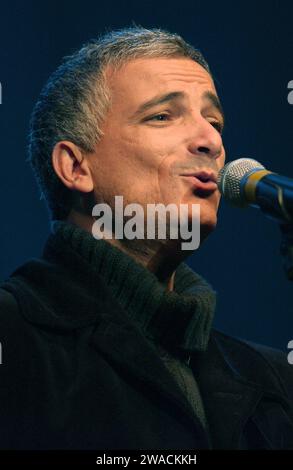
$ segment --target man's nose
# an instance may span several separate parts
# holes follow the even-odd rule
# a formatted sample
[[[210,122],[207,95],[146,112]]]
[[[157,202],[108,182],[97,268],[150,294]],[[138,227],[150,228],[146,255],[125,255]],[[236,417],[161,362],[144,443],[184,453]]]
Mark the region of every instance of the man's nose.
[[[201,117],[195,124],[193,128],[193,133],[189,140],[188,147],[189,152],[195,155],[202,156],[208,156],[214,159],[218,158],[221,154],[222,148],[222,139],[221,135],[211,122],[208,122],[205,118]]]

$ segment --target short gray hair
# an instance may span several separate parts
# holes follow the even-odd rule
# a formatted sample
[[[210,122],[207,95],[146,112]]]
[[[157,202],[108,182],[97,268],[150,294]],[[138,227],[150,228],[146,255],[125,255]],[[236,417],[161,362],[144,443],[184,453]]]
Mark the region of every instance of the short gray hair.
[[[118,68],[129,60],[145,57],[187,57],[198,63],[211,74],[209,67],[199,50],[184,41],[181,36],[159,29],[146,29],[142,27],[132,27],[107,33],[96,40],[90,41],[79,50],[73,54],[64,58],[63,62],[51,76],[42,91],[33,111],[30,124],[29,145],[29,162],[30,162],[41,192],[41,197],[45,199],[52,218],[59,219],[66,218],[74,204],[74,192],[67,188],[55,173],[52,164],[52,152],[56,143],[63,140],[67,140],[77,145],[83,152],[93,152],[95,146],[103,134],[101,127],[111,103],[111,98],[105,77],[105,71],[107,66]]]

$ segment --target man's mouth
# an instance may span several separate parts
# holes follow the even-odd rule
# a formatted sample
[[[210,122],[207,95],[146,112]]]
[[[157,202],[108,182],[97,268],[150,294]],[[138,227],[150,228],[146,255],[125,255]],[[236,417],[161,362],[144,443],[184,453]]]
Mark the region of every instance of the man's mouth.
[[[214,172],[205,170],[195,172],[191,172],[184,174],[179,175],[182,176],[187,180],[194,186],[196,194],[206,196],[214,192],[218,189],[217,182],[216,174]]]

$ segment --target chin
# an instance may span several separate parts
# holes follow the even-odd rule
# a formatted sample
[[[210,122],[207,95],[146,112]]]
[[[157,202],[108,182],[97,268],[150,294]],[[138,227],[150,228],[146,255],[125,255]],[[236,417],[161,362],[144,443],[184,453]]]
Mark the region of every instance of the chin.
[[[217,211],[211,207],[208,208],[201,205],[200,218],[200,246],[202,243],[208,236],[211,233],[215,230],[217,223]],[[188,230],[191,232],[194,230],[195,226],[193,225],[192,212],[189,212]]]
[[[205,198],[196,198],[196,201],[192,203],[195,204],[199,204],[200,206],[200,221],[201,225],[203,224],[210,225],[215,227],[217,222],[217,217],[218,205],[219,201],[214,199],[209,198],[203,199]],[[192,216],[192,211],[190,207],[189,209],[189,217],[191,220]]]

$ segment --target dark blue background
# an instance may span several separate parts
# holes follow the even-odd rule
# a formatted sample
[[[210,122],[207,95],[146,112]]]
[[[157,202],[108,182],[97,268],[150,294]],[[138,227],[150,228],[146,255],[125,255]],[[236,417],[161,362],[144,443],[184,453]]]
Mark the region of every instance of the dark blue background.
[[[43,83],[59,64],[61,57],[80,47],[82,43],[106,30],[128,26],[134,22],[146,27],[162,27],[179,34],[201,50],[210,64],[224,108],[227,121],[224,139],[228,160],[243,156],[256,158],[269,168],[281,174],[293,177],[293,106],[287,103],[287,83],[293,79],[293,47],[292,40],[293,6],[282,2],[225,2],[181,1],[174,2],[138,1],[121,2],[107,1],[88,2],[80,0],[74,3],[66,1],[34,2],[10,2],[8,6],[1,5],[0,56],[0,80],[2,84],[3,102],[0,108],[1,150],[1,221],[0,280],[4,280],[12,270],[29,258],[39,256],[49,228],[47,213],[26,160],[27,132],[30,113]],[[279,254],[280,239],[278,226],[254,209],[239,210],[228,207],[222,202],[217,229],[204,244],[188,261],[194,269],[206,277],[218,292],[218,307],[214,325],[225,332],[286,350],[288,341],[293,339],[293,284],[286,279]]]

